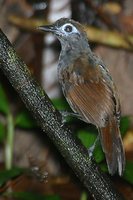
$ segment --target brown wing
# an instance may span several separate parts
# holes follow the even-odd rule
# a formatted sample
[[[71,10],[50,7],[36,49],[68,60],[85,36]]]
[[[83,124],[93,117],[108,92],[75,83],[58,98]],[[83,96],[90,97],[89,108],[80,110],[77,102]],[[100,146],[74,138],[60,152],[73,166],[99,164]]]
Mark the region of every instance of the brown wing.
[[[82,116],[82,119],[87,122],[91,123],[99,127],[103,127],[109,115],[113,115],[114,109],[114,104],[112,96],[112,92],[101,75],[99,70],[98,68],[98,72],[95,68],[92,73],[90,69],[85,71],[85,74],[76,75],[75,71],[71,74],[70,85],[69,89],[66,94],[67,96],[68,101],[73,110]]]
[[[108,116],[113,114],[114,107],[113,102],[111,98],[111,94],[110,93],[103,84],[99,82],[99,84],[93,83],[89,83],[77,85],[71,88],[68,93],[67,95],[67,99],[69,99],[69,101],[70,105],[74,105],[74,108],[78,114],[79,113],[82,116],[84,120],[90,122],[99,127],[103,127]]]

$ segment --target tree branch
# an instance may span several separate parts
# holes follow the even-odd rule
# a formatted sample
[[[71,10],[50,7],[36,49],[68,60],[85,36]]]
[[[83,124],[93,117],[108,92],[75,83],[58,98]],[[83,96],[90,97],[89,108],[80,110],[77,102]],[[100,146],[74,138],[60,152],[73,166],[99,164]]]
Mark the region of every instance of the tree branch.
[[[57,111],[51,103],[48,97],[31,75],[27,67],[23,61],[19,58],[14,49],[2,31],[0,31],[0,68],[4,73],[14,88],[19,94],[22,100],[25,104],[28,110],[32,112],[33,116],[37,121],[43,130],[48,136],[56,146],[69,165],[73,170],[77,176],[92,195],[95,199],[100,200],[98,199],[105,200],[119,200],[123,198],[115,191],[110,181],[99,169],[94,161],[88,157],[88,153],[86,149],[74,135],[67,125],[62,124],[61,117],[60,113]]]

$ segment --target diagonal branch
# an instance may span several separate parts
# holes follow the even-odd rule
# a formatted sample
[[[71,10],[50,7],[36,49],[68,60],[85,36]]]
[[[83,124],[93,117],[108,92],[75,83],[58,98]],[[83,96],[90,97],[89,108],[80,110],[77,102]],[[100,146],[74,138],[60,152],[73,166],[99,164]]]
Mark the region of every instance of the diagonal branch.
[[[27,67],[23,61],[19,58],[14,49],[2,31],[0,31],[0,68],[4,73],[9,80],[12,85],[18,93],[28,109],[32,112],[33,116],[37,121],[43,130],[49,137],[56,146],[69,165],[73,170],[77,176],[92,195],[95,199],[108,200],[119,200],[123,198],[116,192],[111,183],[109,179],[101,172],[96,164],[93,160],[88,157],[88,153],[87,151],[80,142],[72,133],[68,126],[62,124],[60,114],[54,107],[51,103],[48,97],[31,75]]]

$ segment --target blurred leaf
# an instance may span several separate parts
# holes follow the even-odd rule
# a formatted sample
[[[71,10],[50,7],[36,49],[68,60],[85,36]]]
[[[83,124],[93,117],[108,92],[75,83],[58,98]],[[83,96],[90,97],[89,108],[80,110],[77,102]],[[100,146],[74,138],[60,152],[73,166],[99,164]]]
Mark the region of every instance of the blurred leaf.
[[[0,85],[0,112],[5,113],[3,114],[7,114],[9,111],[9,103],[4,90],[1,84]]]
[[[64,98],[58,98],[56,99],[52,99],[52,102],[57,109],[60,110],[70,110],[70,108],[67,102]]]
[[[31,192],[33,193],[27,192],[14,192],[12,193],[8,193],[7,196],[10,196],[16,199],[23,200],[61,200],[61,198],[59,196],[55,195],[43,195],[35,193]]]
[[[98,136],[93,133],[91,133],[85,130],[80,130],[78,133],[78,137],[86,148],[88,149],[89,148],[93,145],[97,137]],[[101,148],[102,147],[98,145],[99,141],[96,145],[94,152],[94,157],[97,163],[99,163],[104,160],[104,154]]]
[[[0,121],[0,141],[1,143],[4,139],[5,135],[5,127]]]
[[[87,200],[88,198],[88,193],[85,191],[84,190],[81,194],[80,200]]]
[[[123,177],[125,180],[132,184],[133,184],[133,161],[127,161],[126,164],[125,171]]]
[[[130,125],[130,120],[128,116],[124,116],[126,117],[122,117],[120,123],[120,128],[122,136],[124,136],[126,133]]]
[[[103,172],[108,172],[107,164],[104,162],[105,163],[100,163],[100,167]]]
[[[29,111],[23,110],[25,111],[21,111],[21,112],[17,114],[15,121],[15,125],[21,128],[30,128],[28,129],[33,128],[37,127],[37,125],[33,118],[31,116],[28,112]]]
[[[91,147],[94,142],[96,138],[96,135],[92,133],[87,132],[89,131],[83,130],[79,130],[78,133],[78,138],[82,141],[83,145],[87,148]]]
[[[12,178],[13,178],[19,175],[23,172],[24,172],[24,169],[20,168],[17,168],[15,167],[10,170],[4,170],[0,171],[0,187],[5,183]]]
[[[102,146],[96,145],[96,147],[94,151],[94,157],[97,163],[98,163],[102,162],[105,158],[104,154],[101,147]]]

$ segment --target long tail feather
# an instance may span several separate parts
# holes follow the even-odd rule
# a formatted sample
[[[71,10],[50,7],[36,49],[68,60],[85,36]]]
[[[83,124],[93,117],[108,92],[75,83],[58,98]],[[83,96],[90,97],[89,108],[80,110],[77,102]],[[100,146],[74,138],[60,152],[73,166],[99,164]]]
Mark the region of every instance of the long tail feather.
[[[119,175],[121,176],[123,173],[125,166],[125,153],[124,153],[122,141],[120,132],[118,124],[114,118],[112,118],[108,123],[106,127],[102,128],[99,128],[100,137],[103,150],[105,153],[105,155],[109,172],[112,176],[118,170]]]

